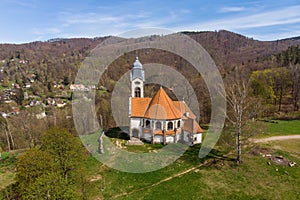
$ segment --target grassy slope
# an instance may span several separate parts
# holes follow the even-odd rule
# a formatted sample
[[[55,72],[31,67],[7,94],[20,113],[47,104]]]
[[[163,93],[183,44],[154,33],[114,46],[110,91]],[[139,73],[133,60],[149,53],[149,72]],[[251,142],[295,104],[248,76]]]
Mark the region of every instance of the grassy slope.
[[[134,174],[121,172],[107,167],[98,162],[95,158],[89,157],[87,164],[89,171],[88,175],[90,180],[87,190],[90,199],[112,199],[115,195],[127,192],[136,191],[131,194],[118,197],[117,199],[222,199],[296,199],[300,194],[299,188],[300,184],[300,174],[299,165],[300,161],[299,154],[300,141],[296,140],[292,141],[279,141],[259,145],[269,148],[273,148],[273,154],[285,156],[290,160],[298,163],[297,167],[280,166],[273,164],[267,165],[268,159],[260,156],[247,153],[243,150],[243,164],[237,167],[231,159],[211,159],[211,157],[218,157],[228,152],[222,152],[215,150],[210,154],[210,159],[216,161],[208,166],[201,166],[198,169],[155,186],[151,186],[159,181],[201,164],[205,161],[197,159],[197,155],[199,150],[199,146],[190,148],[184,155],[174,163],[167,167],[158,171],[142,174]],[[13,177],[14,161],[13,157],[0,162],[0,188],[5,186],[13,182]],[[272,124],[267,128],[277,134],[281,134],[289,130],[296,135],[297,130],[290,126],[298,126],[300,121],[284,121],[277,124]],[[160,146],[152,147],[145,145],[146,146],[129,147],[128,150],[136,152],[146,152],[154,148],[160,148]],[[99,137],[93,134],[92,138],[83,138],[92,143]],[[234,155],[228,157],[233,159]]]
[[[203,167],[197,172],[193,172],[181,177],[173,179],[167,182],[144,191],[138,192],[125,198],[119,198],[122,199],[297,199],[300,194],[298,189],[300,184],[298,178],[300,175],[299,170],[300,169],[276,166],[267,166],[265,158],[255,157],[244,157],[245,163],[239,167],[233,167],[226,164],[218,169],[213,167]],[[284,171],[288,171],[289,175],[285,175]],[[278,167],[278,172],[274,169]]]
[[[0,190],[13,183],[14,181],[14,175],[15,177],[14,170],[14,166],[15,156],[12,155],[12,154],[4,152],[3,154],[2,152],[2,159],[0,162]]]
[[[175,178],[158,185],[141,190],[127,196],[122,196],[116,199],[210,199],[296,199],[300,194],[299,188],[300,182],[299,178],[300,174],[299,166],[292,168],[285,166],[280,166],[273,164],[267,165],[268,159],[257,155],[246,154],[243,158],[245,163],[238,167],[231,161],[226,161],[218,160],[210,166],[205,166],[201,167],[197,170]],[[185,163],[180,166],[180,162],[177,162],[166,168],[155,172],[143,174],[132,174],[120,172],[114,170],[108,169],[101,170],[106,181],[101,180],[91,183],[90,187],[93,194],[91,200],[97,196],[106,199],[110,199],[117,194],[143,188],[159,181],[173,174],[188,168],[188,164]],[[300,164],[300,159],[290,156],[289,153],[282,151],[276,151],[275,155],[282,155]]]
[[[300,185],[300,173],[299,166],[292,168],[287,166],[267,165],[268,159],[260,156],[244,153],[243,158],[244,163],[237,168],[233,161],[216,159],[216,163],[209,166],[203,166],[196,170],[157,185],[152,187],[151,185],[156,183],[168,177],[195,166],[204,162],[197,159],[198,148],[193,147],[186,154],[173,164],[161,170],[154,172],[142,174],[133,174],[125,173],[104,167],[98,173],[105,178],[91,183],[90,188],[97,188],[99,189],[91,189],[92,198],[99,197],[106,199],[111,199],[117,194],[134,191],[134,193],[116,198],[117,199],[272,199],[296,199],[300,194],[298,189]],[[260,145],[263,147],[271,148],[275,147],[273,151],[275,155],[281,155],[286,157],[290,160],[300,163],[299,155],[294,152],[299,152],[300,141],[282,141]],[[267,130],[268,134],[263,134],[263,137],[276,135],[293,134],[299,134],[300,120],[296,121],[280,121],[277,123],[267,123]],[[148,149],[147,145],[143,147],[135,147],[127,150],[139,152],[144,152]],[[211,156],[215,153],[219,154],[226,153],[214,151]]]
[[[91,200],[97,197],[105,199],[113,199],[115,195],[127,192],[136,191],[131,194],[118,197],[117,199],[193,199],[296,199],[300,194],[299,188],[300,184],[300,173],[299,166],[292,168],[288,166],[280,166],[273,164],[267,166],[268,159],[261,156],[248,153],[244,153],[243,158],[243,164],[237,167],[233,161],[227,158],[221,159],[215,159],[215,163],[199,167],[198,169],[155,186],[151,186],[159,181],[204,162],[197,159],[198,147],[193,147],[186,152],[184,156],[171,165],[158,171],[142,174],[133,174],[121,172],[105,167],[95,161],[93,164],[98,167],[94,173],[102,177],[100,180],[90,183],[89,189]],[[281,155],[300,164],[300,158],[294,154],[295,148],[287,149],[289,141],[282,141],[277,144],[282,146],[281,150],[274,150],[273,155]],[[216,155],[220,156],[223,152],[215,151],[210,154],[211,157]],[[300,141],[294,141],[294,147],[300,146]],[[263,147],[270,147],[269,144],[262,144]],[[142,149],[146,147],[139,147]]]
[[[266,123],[267,125],[266,133],[262,135],[264,136],[262,137],[266,137],[278,135],[287,135],[296,134],[300,134],[300,120],[291,120],[287,121],[283,120],[276,120],[277,123]]]

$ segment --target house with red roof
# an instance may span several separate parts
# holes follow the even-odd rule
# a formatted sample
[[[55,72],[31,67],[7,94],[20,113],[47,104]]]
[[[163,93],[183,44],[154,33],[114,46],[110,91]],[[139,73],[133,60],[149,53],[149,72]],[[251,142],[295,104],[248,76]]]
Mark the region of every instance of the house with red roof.
[[[144,97],[144,89],[145,75],[143,67],[138,58],[137,58],[132,67],[130,75],[131,89],[131,96],[129,99],[130,137],[138,138],[151,143],[160,143],[164,144],[181,142],[191,145],[202,143],[202,135],[203,131],[197,121],[196,117],[184,101],[175,101],[170,98],[162,86],[152,98],[148,97]]]

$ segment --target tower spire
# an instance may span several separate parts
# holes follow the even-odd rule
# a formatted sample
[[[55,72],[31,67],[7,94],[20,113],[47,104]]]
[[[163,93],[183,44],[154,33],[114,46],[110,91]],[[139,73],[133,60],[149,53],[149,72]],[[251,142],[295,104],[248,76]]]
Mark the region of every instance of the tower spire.
[[[135,62],[134,62],[132,67],[131,70],[130,76],[131,86],[131,96],[134,97],[139,97],[143,98],[144,96],[144,83],[145,79],[143,66],[142,65],[138,59],[138,56],[137,56]],[[137,51],[136,50],[136,55],[137,55]]]
[[[136,55],[136,60],[138,60],[138,50],[135,51]]]

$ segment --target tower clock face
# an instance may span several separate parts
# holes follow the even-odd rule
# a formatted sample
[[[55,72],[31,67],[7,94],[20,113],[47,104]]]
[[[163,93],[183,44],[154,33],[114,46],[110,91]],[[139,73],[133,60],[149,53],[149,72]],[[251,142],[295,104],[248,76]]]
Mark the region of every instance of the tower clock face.
[[[138,85],[141,83],[138,81],[136,81],[135,84]]]

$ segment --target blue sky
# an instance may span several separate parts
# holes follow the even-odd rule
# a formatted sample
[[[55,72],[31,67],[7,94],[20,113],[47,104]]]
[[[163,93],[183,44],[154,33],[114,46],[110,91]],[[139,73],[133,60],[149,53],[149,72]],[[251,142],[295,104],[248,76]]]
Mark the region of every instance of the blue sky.
[[[220,0],[175,1],[167,0],[146,0],[142,1],[134,0],[123,1],[77,0],[54,0],[50,1],[42,0],[0,0],[0,25],[1,29],[0,34],[0,43],[21,43],[35,41],[39,40],[44,41],[53,38],[88,37],[92,37],[110,35],[117,35],[125,31],[141,28],[153,27],[170,29],[174,31],[211,31],[224,29],[242,34],[260,40],[273,40],[296,36],[300,36],[300,4],[299,0],[231,0],[224,1]]]

